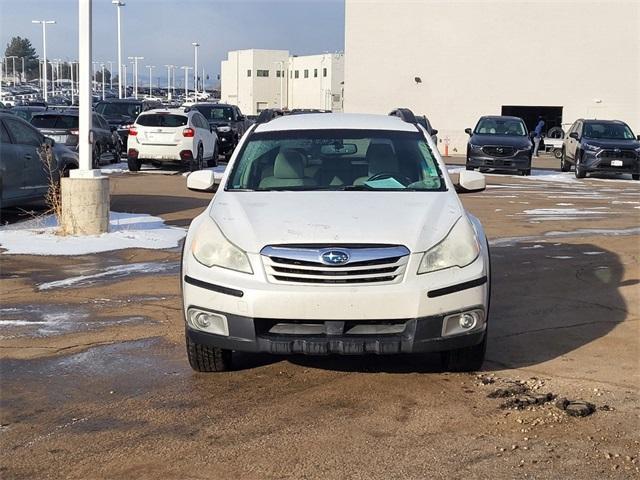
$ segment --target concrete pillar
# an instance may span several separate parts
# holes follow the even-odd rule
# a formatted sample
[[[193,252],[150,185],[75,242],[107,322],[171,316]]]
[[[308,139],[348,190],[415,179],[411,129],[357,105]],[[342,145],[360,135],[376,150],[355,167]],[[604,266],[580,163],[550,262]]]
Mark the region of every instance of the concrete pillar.
[[[108,232],[109,226],[109,210],[110,206],[109,189],[109,178],[104,176],[90,178],[75,177],[61,178],[61,204],[62,208],[61,225],[62,233],[69,235],[96,235]]]

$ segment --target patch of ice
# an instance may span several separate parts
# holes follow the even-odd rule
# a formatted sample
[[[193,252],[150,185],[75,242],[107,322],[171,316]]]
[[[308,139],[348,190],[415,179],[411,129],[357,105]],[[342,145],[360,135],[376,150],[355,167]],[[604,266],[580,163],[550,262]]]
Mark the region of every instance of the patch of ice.
[[[93,285],[99,281],[110,280],[124,277],[135,274],[168,273],[179,270],[179,264],[176,262],[142,262],[140,263],[135,263],[108,267],[98,273],[87,275],[81,275],[60,280],[43,283],[38,286],[38,290],[48,290],[54,288],[60,288],[86,286]]]
[[[603,254],[606,252],[600,251],[588,251],[586,252],[581,252],[585,255],[598,255]]]
[[[5,249],[4,254],[53,255],[79,255],[131,248],[160,249],[174,248],[185,235],[186,229],[165,225],[161,218],[145,214],[134,214],[110,212],[110,232],[101,235],[89,236],[62,236],[56,234],[57,223],[53,215],[0,227],[0,247]]]
[[[571,203],[556,203],[556,206],[572,206],[575,204]]]
[[[524,210],[522,214],[531,215],[537,215],[550,216],[563,215],[561,216],[570,215],[598,215],[606,212],[595,211],[589,210],[581,210],[573,208],[542,208],[538,209],[532,209]]]
[[[640,201],[613,201],[610,203],[615,204],[640,204]]]
[[[522,250],[535,249],[544,248],[544,246],[539,244],[536,244],[532,246],[521,247]]]
[[[574,257],[568,256],[553,256],[549,258],[558,259],[571,259]]]

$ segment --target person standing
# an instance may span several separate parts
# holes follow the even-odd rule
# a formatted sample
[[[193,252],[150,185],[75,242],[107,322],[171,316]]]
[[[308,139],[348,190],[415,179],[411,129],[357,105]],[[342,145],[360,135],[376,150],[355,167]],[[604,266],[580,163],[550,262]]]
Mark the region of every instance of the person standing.
[[[534,147],[533,156],[539,157],[539,152],[538,154],[539,147],[542,137],[542,131],[544,127],[545,123],[542,117],[539,115],[537,124],[535,128],[533,137]]]

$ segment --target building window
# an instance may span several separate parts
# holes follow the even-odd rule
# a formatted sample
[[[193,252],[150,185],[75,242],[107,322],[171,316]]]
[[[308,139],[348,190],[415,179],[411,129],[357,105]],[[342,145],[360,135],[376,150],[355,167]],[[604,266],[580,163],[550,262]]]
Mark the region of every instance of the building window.
[[[279,78],[281,77],[281,72],[282,71],[278,70],[276,72],[276,77]]]
[[[269,75],[269,71],[267,70],[256,70],[256,73],[257,77],[268,77]]]
[[[323,77],[327,77],[327,68],[325,68],[327,67],[323,68]]]
[[[248,69],[247,72],[247,77],[251,77],[251,69]]]
[[[294,76],[297,80],[299,77],[299,70],[295,70],[294,75]]]
[[[306,69],[304,71],[304,78],[309,78],[309,71],[310,70]]]
[[[314,78],[317,78],[318,76],[318,69],[316,69],[318,68],[314,69]]]

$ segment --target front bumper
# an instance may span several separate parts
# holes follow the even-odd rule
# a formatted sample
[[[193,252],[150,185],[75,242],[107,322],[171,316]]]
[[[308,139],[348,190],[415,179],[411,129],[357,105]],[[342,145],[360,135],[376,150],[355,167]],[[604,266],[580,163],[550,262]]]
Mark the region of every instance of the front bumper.
[[[349,334],[348,329],[359,324],[372,326],[372,323],[329,321],[319,321],[314,324],[326,330],[322,334],[275,334],[268,331],[279,321],[267,319],[259,319],[234,315],[226,315],[229,328],[229,336],[212,334],[187,327],[186,334],[192,342],[235,351],[258,352],[276,354],[295,354],[318,355],[336,354],[345,355],[376,354],[391,354],[444,351],[476,345],[483,341],[486,331],[486,323],[470,332],[446,337],[441,336],[444,315],[411,319],[404,322],[404,330],[398,333],[388,334]]]
[[[581,168],[588,172],[604,172],[627,173],[637,174],[640,173],[640,160],[637,155],[633,158],[629,156],[625,157],[609,156],[603,151],[595,152],[585,150],[581,159]]]
[[[480,154],[470,153],[467,158],[467,165],[473,167],[479,168],[483,167],[488,168],[493,168],[503,170],[525,170],[531,168],[531,161],[528,156],[518,155],[503,157],[494,157],[482,153]]]

